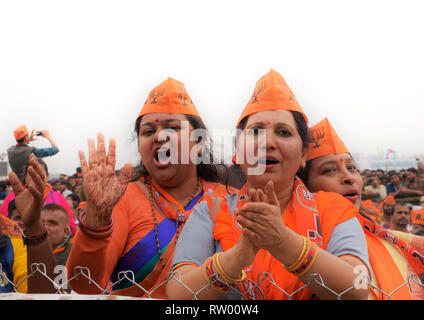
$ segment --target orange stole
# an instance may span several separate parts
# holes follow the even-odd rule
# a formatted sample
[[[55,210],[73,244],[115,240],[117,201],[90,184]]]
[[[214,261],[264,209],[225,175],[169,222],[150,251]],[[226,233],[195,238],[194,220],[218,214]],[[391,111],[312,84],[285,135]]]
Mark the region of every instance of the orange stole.
[[[333,229],[338,224],[354,217],[356,208],[348,201],[337,194],[321,192],[313,195],[309,192],[300,179],[296,178],[294,182],[292,198],[282,215],[285,225],[299,234],[308,237],[320,247],[325,250]],[[284,300],[289,298],[294,299],[312,299],[312,292],[307,288],[301,288],[304,284],[295,276],[284,269],[281,262],[276,259],[266,250],[259,250],[252,265],[245,268],[249,279],[239,286],[246,299]],[[216,217],[216,222],[214,230],[214,239],[219,240],[224,251],[235,245],[241,235],[241,230],[235,222],[235,215],[231,215],[228,205],[224,202]],[[236,207],[242,207],[247,200],[245,185],[239,193],[239,200]]]
[[[423,254],[424,238],[416,236],[409,236],[411,240],[409,243],[399,237],[399,233],[391,232],[385,229],[377,223],[372,223],[362,216],[358,214],[358,219],[363,227],[368,247],[370,264],[375,276],[378,290],[373,288],[370,289],[375,299],[380,300],[384,300],[389,299],[389,293],[391,300],[400,300],[423,299],[424,289],[422,285],[415,285],[411,281],[411,291],[408,285],[404,285],[407,281],[408,273],[414,273],[419,276],[424,273]],[[400,253],[403,260],[401,263],[407,263],[407,269],[401,271],[396,264],[395,258],[388,250],[384,243],[397,249]]]
[[[150,273],[139,283],[130,287],[114,291],[112,294],[117,295],[162,299],[167,299],[166,290],[166,283],[168,279],[168,275],[171,269],[174,253],[177,234],[176,233],[169,243],[167,248],[162,255],[165,266],[158,262]],[[224,197],[229,193],[237,192],[237,190],[228,186],[228,192],[226,188],[223,184],[207,182],[202,179],[202,184],[204,192],[203,196],[199,199],[197,203],[208,200],[211,196],[216,197]],[[152,183],[152,185],[156,190],[160,190],[161,195],[166,197],[166,201],[178,203],[167,192],[158,186]],[[169,205],[163,213],[170,219],[177,219],[177,213],[171,213],[171,207]],[[193,208],[185,212],[185,219],[180,226],[181,230],[195,206]],[[159,203],[159,207],[162,209],[163,204]],[[145,179],[141,179],[142,183]],[[182,206],[178,204],[180,208]]]

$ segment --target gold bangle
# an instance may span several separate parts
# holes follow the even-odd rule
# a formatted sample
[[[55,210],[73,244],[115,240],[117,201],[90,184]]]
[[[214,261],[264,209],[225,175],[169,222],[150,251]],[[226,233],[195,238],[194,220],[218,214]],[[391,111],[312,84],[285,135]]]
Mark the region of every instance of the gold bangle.
[[[303,240],[303,247],[301,252],[297,259],[291,266],[286,266],[283,262],[282,264],[285,269],[290,272],[297,269],[300,265],[301,264],[303,259],[304,259],[307,252],[307,248],[309,247],[310,242],[309,238],[302,236],[301,236]]]
[[[302,276],[304,274],[310,269],[314,262],[317,256],[318,250],[318,248],[316,244],[315,243],[311,245],[311,250],[313,250],[313,253],[311,258],[310,261],[304,261],[302,262],[306,264],[305,269],[303,270],[297,274],[294,274],[298,277]],[[305,257],[305,259],[303,260],[305,260],[309,257]]]
[[[222,268],[219,261],[219,256],[223,253],[221,252],[214,254],[213,259],[215,266],[220,276],[222,276],[228,283],[235,284],[241,283],[242,281],[246,280],[247,276],[244,270],[242,269],[241,273],[241,277],[237,279],[235,279],[229,276]]]
[[[207,283],[215,290],[221,293],[225,293],[231,290],[231,288],[221,281],[220,281],[215,273],[213,273],[213,266],[212,268],[213,261],[213,257],[208,257],[205,261],[203,265],[204,276],[205,276]],[[209,262],[211,264],[209,267],[210,271],[208,275],[208,266]]]

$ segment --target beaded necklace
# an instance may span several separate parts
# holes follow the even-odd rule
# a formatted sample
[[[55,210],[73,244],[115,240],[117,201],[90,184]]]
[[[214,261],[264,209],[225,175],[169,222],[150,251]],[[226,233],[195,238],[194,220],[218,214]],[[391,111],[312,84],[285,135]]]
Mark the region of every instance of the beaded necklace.
[[[151,181],[148,176],[144,181],[148,189],[149,193],[149,198],[152,214],[155,233],[156,243],[158,251],[159,258],[159,262],[161,262],[163,267],[165,267],[165,263],[163,261],[162,254],[160,246],[158,230],[157,226],[157,222],[155,204],[155,200],[153,194],[152,188]],[[176,229],[176,233],[175,242],[176,243],[178,239],[181,225],[184,222],[185,214],[180,212],[180,209],[177,209]],[[188,200],[183,207],[184,208],[189,204],[198,193],[199,186],[201,186],[201,181],[199,177],[197,182],[192,194]]]

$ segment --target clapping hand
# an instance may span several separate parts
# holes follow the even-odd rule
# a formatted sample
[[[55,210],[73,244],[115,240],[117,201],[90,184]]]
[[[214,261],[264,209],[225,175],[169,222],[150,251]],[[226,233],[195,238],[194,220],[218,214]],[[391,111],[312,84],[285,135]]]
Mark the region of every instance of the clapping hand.
[[[247,237],[254,247],[261,249],[265,249],[271,252],[279,247],[283,243],[287,236],[287,228],[284,223],[280,207],[280,203],[275,192],[273,182],[271,181],[267,183],[264,193],[261,189],[249,189],[248,192],[250,201],[237,211],[237,221],[243,228],[243,234]]]

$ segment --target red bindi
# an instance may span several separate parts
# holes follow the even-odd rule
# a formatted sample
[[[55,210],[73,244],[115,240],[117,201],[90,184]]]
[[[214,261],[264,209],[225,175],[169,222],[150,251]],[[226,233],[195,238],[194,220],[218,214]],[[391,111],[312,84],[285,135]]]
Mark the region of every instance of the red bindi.
[[[267,124],[270,125],[271,123],[272,122],[268,121]]]
[[[341,162],[343,162],[343,159],[341,158],[338,160]]]

